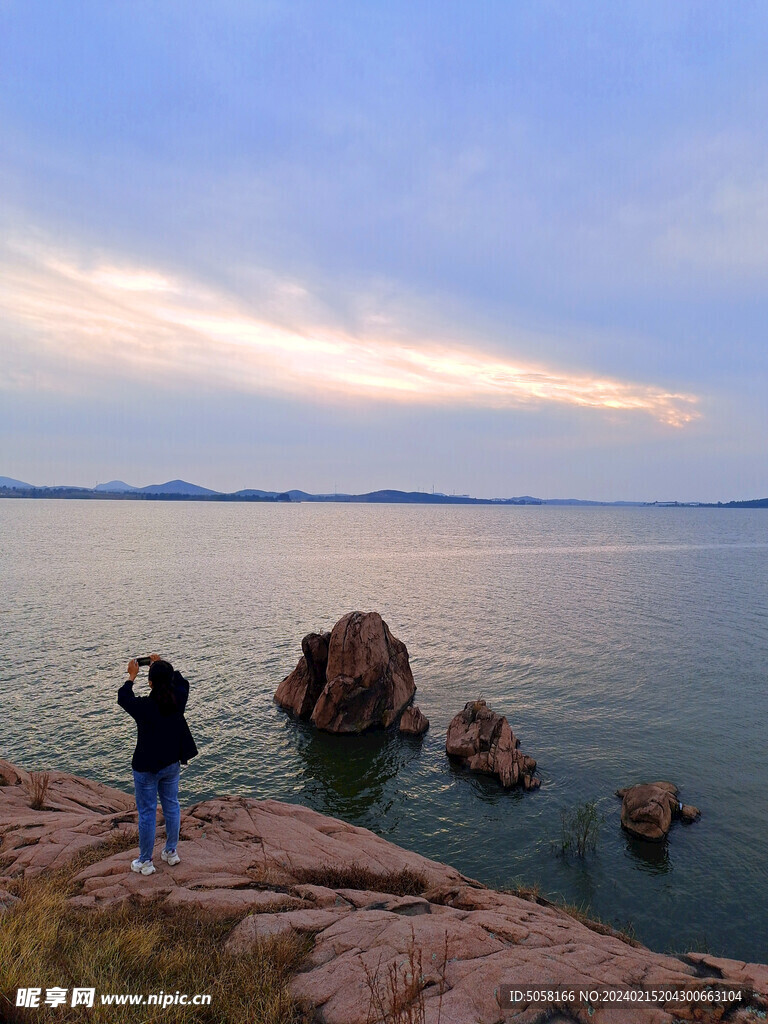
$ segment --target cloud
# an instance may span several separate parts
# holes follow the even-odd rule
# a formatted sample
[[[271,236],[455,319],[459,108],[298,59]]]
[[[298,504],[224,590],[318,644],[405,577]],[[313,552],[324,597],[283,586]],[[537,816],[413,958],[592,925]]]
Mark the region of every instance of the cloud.
[[[703,132],[692,132],[661,147],[645,160],[634,191],[616,197],[612,216],[605,226],[615,238],[623,234],[631,240],[634,257],[628,268],[636,275],[639,263],[648,265],[647,276],[656,288],[683,290],[688,286],[725,295],[762,288],[768,275],[768,186],[763,173],[768,152],[761,137],[739,131]]]
[[[150,267],[127,266],[119,260],[89,261],[30,242],[7,248],[0,287],[0,303],[9,322],[24,331],[24,346],[34,350],[35,365],[43,374],[49,362],[64,358],[79,371],[139,375],[165,381],[204,383],[253,392],[337,401],[361,400],[429,406],[493,408],[536,407],[553,404],[619,412],[642,412],[664,424],[679,428],[698,416],[695,396],[585,373],[577,374],[500,356],[472,345],[408,337],[400,326],[397,338],[377,335],[373,316],[362,336],[308,322],[287,326],[258,315],[242,300],[183,277],[168,275]],[[300,310],[307,291],[294,281],[275,284],[284,301],[295,295]],[[6,363],[5,386],[24,387],[30,377]]]

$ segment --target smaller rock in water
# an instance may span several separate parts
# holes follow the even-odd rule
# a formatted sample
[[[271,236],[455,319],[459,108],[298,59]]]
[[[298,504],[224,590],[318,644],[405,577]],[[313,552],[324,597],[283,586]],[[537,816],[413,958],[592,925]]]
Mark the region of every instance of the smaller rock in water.
[[[700,818],[700,811],[691,805],[683,805],[678,798],[678,788],[668,780],[653,783],[636,785],[618,790],[616,795],[622,799],[621,824],[624,829],[637,838],[655,842],[659,842],[665,839],[675,818],[679,818],[688,824]]]
[[[449,726],[446,741],[446,752],[448,756],[473,771],[497,776],[505,788],[521,785],[527,790],[539,788],[540,780],[533,775],[537,761],[519,751],[519,741],[513,733],[505,716],[501,716],[491,710],[483,699],[466,703],[464,710],[453,718]]]
[[[401,717],[399,725],[399,732],[410,735],[420,735],[426,732],[429,727],[429,720],[426,718],[417,705],[411,705],[405,709]]]
[[[679,816],[684,823],[689,824],[697,820],[701,817],[701,813],[699,809],[692,805],[682,804],[679,808]]]

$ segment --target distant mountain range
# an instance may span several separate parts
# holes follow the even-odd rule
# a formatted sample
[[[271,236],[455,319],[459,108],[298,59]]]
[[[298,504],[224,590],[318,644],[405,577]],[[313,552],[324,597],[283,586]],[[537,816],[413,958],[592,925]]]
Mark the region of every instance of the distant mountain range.
[[[30,488],[31,485],[15,479],[6,477],[0,477],[0,487],[14,489],[23,489]]]
[[[161,484],[154,484],[139,488],[118,480],[111,481],[107,483],[99,484],[93,489],[97,492],[102,493],[164,494],[174,494],[190,496],[209,495],[220,493],[204,487],[177,479]]]
[[[359,494],[336,493],[330,494],[314,494],[299,490],[280,492],[251,489],[242,489],[232,493],[220,492],[178,479],[138,488],[117,479],[88,488],[73,486],[37,486],[7,477],[0,477],[0,497],[64,498],[130,500],[266,501],[298,502],[379,503],[423,504],[593,506],[628,507],[658,506],[663,507],[695,507],[768,508],[768,498],[712,503],[666,501],[662,502],[617,501],[605,502],[580,499],[542,499],[528,495],[506,498],[477,498],[466,495],[449,495],[438,492],[408,492],[392,489],[387,489]]]

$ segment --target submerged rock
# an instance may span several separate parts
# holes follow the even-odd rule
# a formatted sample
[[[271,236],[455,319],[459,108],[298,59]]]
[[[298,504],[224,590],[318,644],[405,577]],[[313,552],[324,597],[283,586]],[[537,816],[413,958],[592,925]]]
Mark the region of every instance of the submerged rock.
[[[497,776],[505,788],[521,784],[525,789],[537,789],[541,781],[533,776],[537,761],[519,751],[519,741],[513,733],[506,718],[492,711],[482,699],[465,704],[464,710],[453,718],[449,726],[446,741],[446,752],[448,756],[473,771]]]
[[[411,705],[406,708],[401,717],[399,725],[399,732],[410,735],[420,735],[426,732],[429,727],[429,720],[426,718],[417,705]]]
[[[691,805],[683,805],[678,798],[678,788],[668,780],[653,783],[636,785],[618,790],[616,795],[622,799],[621,824],[624,829],[637,838],[657,842],[661,841],[666,837],[675,818],[679,818],[686,822],[691,822],[700,818],[700,811]]]
[[[357,733],[376,726],[386,727],[392,724],[413,698],[415,687],[405,644],[395,637],[377,612],[350,612],[337,622],[330,634],[308,634],[302,642],[302,656],[295,670],[282,681],[275,694],[275,700],[282,707],[298,717],[309,718],[316,727],[332,733]]]

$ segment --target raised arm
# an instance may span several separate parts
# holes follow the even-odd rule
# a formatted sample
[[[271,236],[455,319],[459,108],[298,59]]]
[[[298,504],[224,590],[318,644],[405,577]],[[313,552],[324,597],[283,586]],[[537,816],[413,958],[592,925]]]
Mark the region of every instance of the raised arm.
[[[117,700],[118,704],[129,714],[135,719],[142,717],[143,704],[140,698],[136,697],[133,692],[133,687],[139,667],[137,660],[133,659],[128,664],[128,678],[118,691]]]

